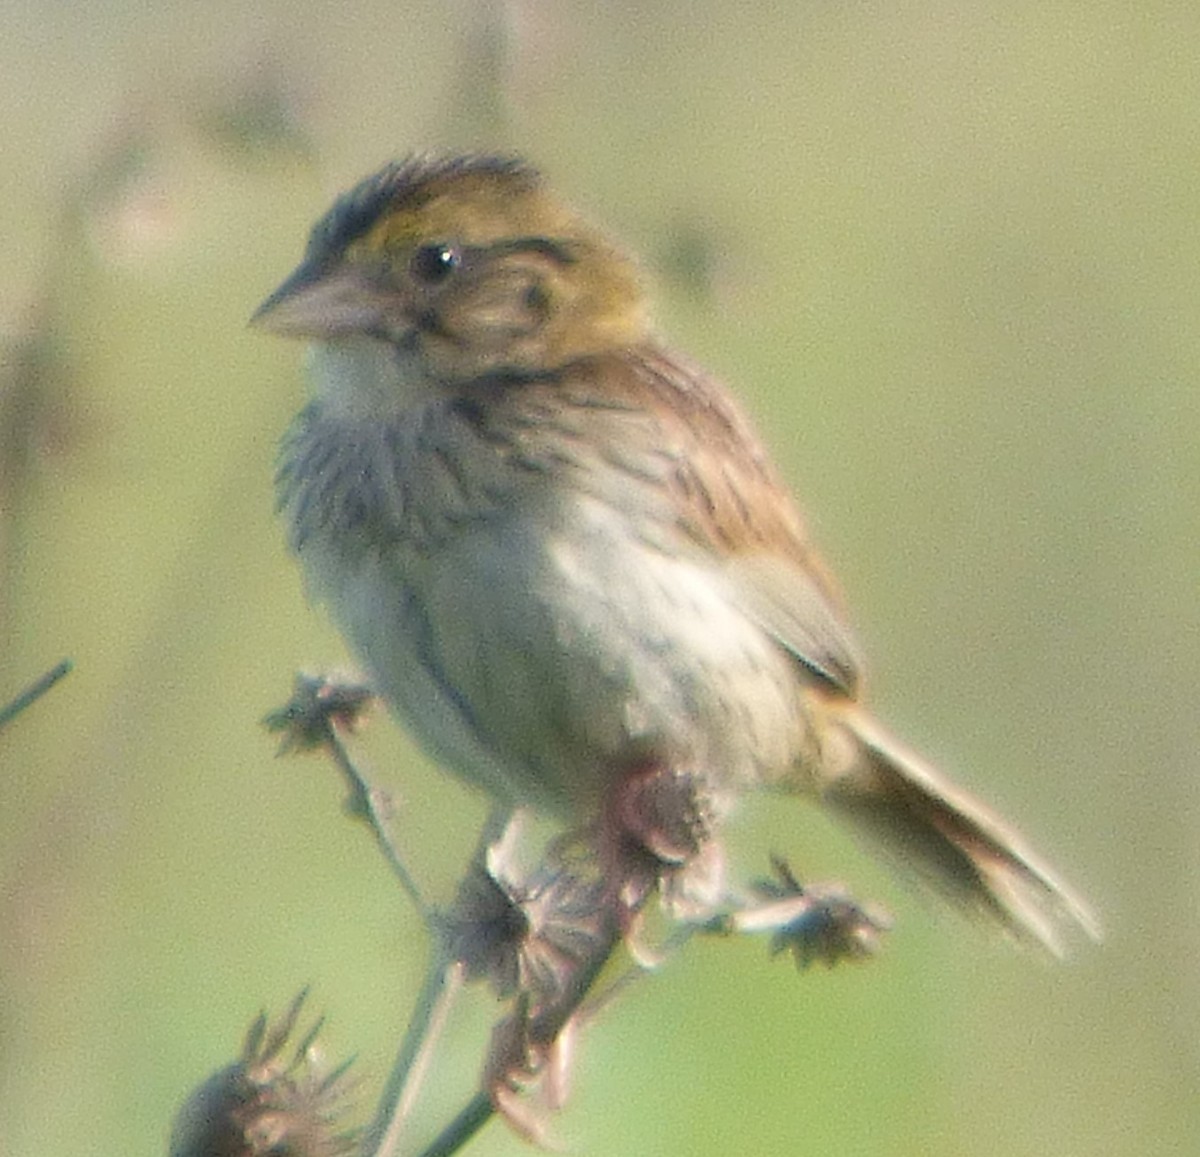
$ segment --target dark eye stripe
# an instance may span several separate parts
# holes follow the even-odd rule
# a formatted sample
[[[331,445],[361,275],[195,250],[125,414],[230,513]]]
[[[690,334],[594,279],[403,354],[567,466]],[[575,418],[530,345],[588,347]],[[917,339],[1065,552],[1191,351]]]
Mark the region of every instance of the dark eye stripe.
[[[485,253],[496,256],[535,252],[559,265],[572,265],[578,260],[565,244],[541,237],[526,237],[499,241],[487,246],[467,248],[444,242],[422,245],[415,250],[409,262],[409,270],[413,278],[425,285],[432,286],[442,283],[474,255]]]
[[[577,259],[568,246],[562,243],[542,237],[525,237],[498,242],[490,247],[493,253],[509,253],[532,252],[546,257],[560,265],[573,265]]]

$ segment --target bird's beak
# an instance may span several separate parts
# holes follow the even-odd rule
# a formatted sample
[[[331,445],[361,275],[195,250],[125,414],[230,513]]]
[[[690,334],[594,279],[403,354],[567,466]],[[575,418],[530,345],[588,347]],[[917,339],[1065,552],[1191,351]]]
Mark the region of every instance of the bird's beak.
[[[256,310],[250,320],[250,325],[287,337],[326,339],[353,333],[377,333],[386,325],[387,299],[381,287],[362,269],[348,264],[329,268],[302,263]]]

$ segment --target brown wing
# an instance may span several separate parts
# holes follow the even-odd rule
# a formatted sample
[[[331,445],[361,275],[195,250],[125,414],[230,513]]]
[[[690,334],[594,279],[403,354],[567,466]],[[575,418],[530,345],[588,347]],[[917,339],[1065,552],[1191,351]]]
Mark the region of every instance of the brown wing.
[[[569,473],[574,484],[629,512],[640,535],[668,549],[680,550],[681,537],[709,559],[722,559],[747,614],[759,621],[798,661],[833,688],[853,697],[859,681],[858,651],[831,580],[807,540],[802,519],[749,424],[725,388],[702,370],[660,349],[649,347],[579,362],[549,379],[495,387],[503,394],[505,437],[533,470]]]

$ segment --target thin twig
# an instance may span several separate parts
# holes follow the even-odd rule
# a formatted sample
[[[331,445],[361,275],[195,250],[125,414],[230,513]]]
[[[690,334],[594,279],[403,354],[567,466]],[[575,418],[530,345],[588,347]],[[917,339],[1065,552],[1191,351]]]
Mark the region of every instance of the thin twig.
[[[391,800],[387,793],[371,786],[350,757],[341,738],[339,727],[352,729],[373,698],[369,687],[300,672],[295,678],[292,697],[284,706],[267,714],[262,721],[267,730],[282,734],[278,755],[323,750],[331,756],[348,788],[347,811],[370,828],[377,844],[402,887],[427,926],[432,926],[432,915],[390,832]]]
[[[597,991],[589,989],[586,1000],[579,1005],[579,1023],[586,1024],[601,1013],[631,986],[641,980],[655,975],[655,969],[634,965],[627,968]],[[661,950],[664,958],[673,957],[697,934],[705,930],[702,926],[688,923],[675,930],[666,940]]]
[[[447,958],[441,942],[440,931],[424,907],[414,886],[406,884],[408,875],[374,802],[379,795],[365,780],[332,730],[327,745],[351,786],[352,796],[376,833],[378,843],[420,911],[426,912],[426,924],[435,938],[436,949],[387,1082],[379,1100],[374,1119],[364,1135],[361,1151],[365,1157],[394,1157],[401,1134],[411,1114],[453,1002],[465,982],[465,968],[460,962]],[[480,831],[472,861],[485,862],[489,846],[500,837],[514,818],[509,808],[493,808]]]
[[[531,1018],[529,1029],[530,1040],[541,1043],[549,1043],[555,1040],[571,1018],[585,1001],[622,939],[620,931],[614,920],[604,940],[597,944],[595,953],[573,979],[570,987],[564,995]]]
[[[354,815],[364,820],[370,828],[381,851],[406,894],[427,925],[431,923],[431,913],[415,880],[409,871],[390,832],[390,806],[388,794],[372,787],[358,769],[334,728],[330,726],[324,742],[349,788],[348,806]]]
[[[463,984],[463,968],[458,962],[447,961],[440,950],[432,961],[387,1083],[381,1096],[374,1120],[364,1135],[362,1150],[365,1157],[393,1157],[403,1128],[410,1115],[450,1009]]]
[[[481,1091],[472,1098],[429,1146],[421,1152],[420,1157],[450,1157],[471,1139],[495,1114],[495,1106],[486,1092]]]
[[[14,718],[40,698],[73,669],[73,661],[65,658],[54,667],[32,683],[0,710],[0,728],[4,727]]]
[[[561,997],[532,1017],[527,1026],[529,1041],[544,1045],[552,1044],[584,1003],[621,941],[620,931],[614,920],[605,938],[596,945],[596,950],[584,968],[580,969],[569,989]],[[497,1113],[497,1106],[487,1090],[481,1090],[472,1097],[421,1154],[420,1157],[450,1157],[471,1139]]]

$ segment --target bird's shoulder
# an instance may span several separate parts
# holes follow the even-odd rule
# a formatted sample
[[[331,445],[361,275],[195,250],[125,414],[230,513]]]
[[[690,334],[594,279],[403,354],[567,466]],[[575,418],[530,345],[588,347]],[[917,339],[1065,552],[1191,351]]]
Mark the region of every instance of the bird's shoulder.
[[[859,680],[858,648],[847,625],[836,585],[810,542],[802,516],[745,413],[726,386],[696,364],[660,346],[644,345],[582,360],[547,376],[493,389],[490,398],[463,399],[478,409],[492,439],[502,442],[531,466],[626,510],[645,536],[684,544],[728,576],[746,611],[823,681],[840,691],[854,692]]]

